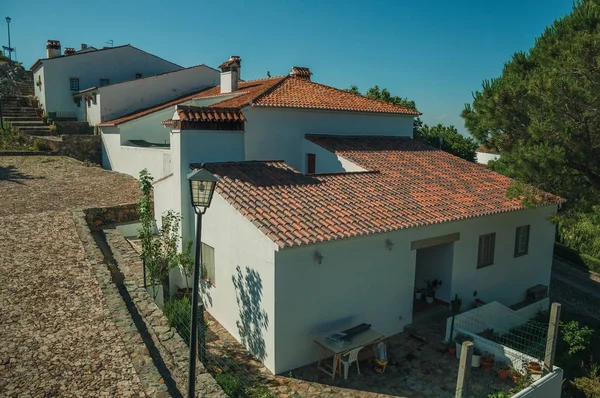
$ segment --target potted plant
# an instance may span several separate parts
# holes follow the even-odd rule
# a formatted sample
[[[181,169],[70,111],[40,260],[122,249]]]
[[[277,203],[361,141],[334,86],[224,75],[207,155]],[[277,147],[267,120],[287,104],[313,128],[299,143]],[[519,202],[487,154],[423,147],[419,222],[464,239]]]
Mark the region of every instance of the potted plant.
[[[57,126],[54,124],[53,124],[49,126],[50,135],[53,136],[56,134]]]
[[[454,340],[455,344],[456,356],[458,358],[460,358],[462,345],[465,341],[473,341],[472,337],[466,334],[462,333],[458,333],[455,337]]]
[[[47,113],[44,112],[42,115],[42,119],[44,124],[47,124],[48,120],[48,116]]]
[[[498,377],[502,380],[503,380],[507,379],[510,373],[510,368],[508,362],[504,361],[497,361],[495,365],[496,369],[497,369]]]
[[[449,341],[447,344],[447,349],[449,354],[453,356],[457,355],[456,354],[457,349],[456,346],[457,346],[455,342]]]
[[[426,301],[427,303],[432,304],[434,300],[435,296],[435,292],[439,287],[442,283],[441,281],[437,279],[431,280],[427,279],[426,281],[425,279],[426,289]]]
[[[423,292],[422,292],[421,288],[419,288],[415,287],[415,291],[414,292],[416,301],[417,300],[421,300],[423,296]]]
[[[491,371],[493,369],[495,358],[495,354],[485,351],[481,356],[481,361],[482,369],[487,372]]]
[[[528,371],[532,374],[543,374],[541,365],[539,362],[531,361],[527,364]]]
[[[477,368],[481,366],[481,354],[482,356],[481,350],[474,346],[473,351],[471,363],[471,367]]]
[[[454,299],[451,302],[451,307],[453,314],[458,314],[462,305],[462,299],[456,294]]]

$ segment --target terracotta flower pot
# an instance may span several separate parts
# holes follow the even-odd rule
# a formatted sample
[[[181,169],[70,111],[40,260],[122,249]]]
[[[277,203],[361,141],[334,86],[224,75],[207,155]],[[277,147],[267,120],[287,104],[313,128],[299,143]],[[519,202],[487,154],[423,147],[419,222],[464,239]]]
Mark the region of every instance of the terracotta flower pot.
[[[482,359],[481,362],[481,366],[484,371],[488,372],[492,370],[494,365],[494,361],[493,360],[489,361],[486,361]]]
[[[515,383],[519,381],[523,376],[521,373],[515,372],[513,370],[512,375],[513,380]]]
[[[507,379],[510,373],[510,369],[503,369],[505,370],[500,369],[499,371],[498,369],[498,374],[499,378],[503,380]]]

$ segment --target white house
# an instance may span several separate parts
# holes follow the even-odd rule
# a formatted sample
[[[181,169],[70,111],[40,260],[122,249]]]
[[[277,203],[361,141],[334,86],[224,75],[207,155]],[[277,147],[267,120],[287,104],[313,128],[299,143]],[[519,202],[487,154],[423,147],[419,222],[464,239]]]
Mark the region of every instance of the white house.
[[[36,61],[30,69],[34,74],[35,94],[47,114],[54,114],[60,118],[77,119],[81,121],[86,121],[84,112],[79,111],[83,104],[71,95],[92,87],[103,86],[181,69],[182,67],[166,60],[129,45],[98,49],[82,44],[81,50],[77,51],[73,48],[66,48],[61,56],[61,42],[53,40],[47,40],[47,57]]]
[[[546,218],[555,211],[561,199],[548,195],[546,205],[526,210],[518,200],[507,200],[505,193],[512,180],[447,153],[412,140],[412,121],[418,112],[312,82],[309,69],[294,67],[288,76],[238,82],[240,58],[235,56],[221,66],[221,85],[186,98],[183,105],[170,103],[154,109],[157,116],[171,111],[164,125],[168,126],[170,169],[155,182],[155,214],[171,209],[181,212],[183,242],[195,239],[195,225],[186,176],[193,168],[204,167],[219,178],[213,202],[203,218],[202,242],[203,264],[203,299],[208,311],[275,374],[316,361],[318,351],[313,339],[365,322],[386,335],[398,333],[413,321],[414,289],[423,286],[426,279],[438,279],[443,282],[435,297],[446,304],[457,294],[468,304],[476,292],[479,299],[511,305],[525,300],[527,289],[539,284],[549,286],[555,228]],[[107,146],[109,156],[118,156],[120,148]],[[183,279],[173,274],[172,282],[184,287]],[[138,170],[151,165],[141,162],[133,166]],[[103,131],[103,141],[111,134]]]
[[[476,149],[476,160],[478,163],[487,165],[489,161],[494,160],[498,160],[501,156],[498,150],[494,148],[489,148],[485,145],[482,145]]]

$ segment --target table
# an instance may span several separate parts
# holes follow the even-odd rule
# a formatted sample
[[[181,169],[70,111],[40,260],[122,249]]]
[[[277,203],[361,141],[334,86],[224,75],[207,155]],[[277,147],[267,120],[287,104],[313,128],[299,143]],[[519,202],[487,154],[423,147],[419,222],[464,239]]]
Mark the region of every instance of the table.
[[[334,379],[336,373],[341,374],[341,357],[345,354],[353,349],[360,347],[364,347],[375,344],[381,341],[386,337],[383,334],[372,329],[369,329],[354,336],[342,346],[330,343],[326,341],[326,337],[331,336],[333,332],[321,338],[315,340],[315,343],[321,347],[321,351],[318,362],[318,368],[330,376]],[[326,363],[328,352],[334,353],[333,354],[332,366]]]

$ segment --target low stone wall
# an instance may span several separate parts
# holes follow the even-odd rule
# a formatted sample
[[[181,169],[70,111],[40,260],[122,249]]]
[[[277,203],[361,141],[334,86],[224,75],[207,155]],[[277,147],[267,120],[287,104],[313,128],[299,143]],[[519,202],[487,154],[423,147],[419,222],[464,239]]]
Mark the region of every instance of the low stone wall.
[[[189,349],[175,329],[169,326],[168,320],[144,287],[142,263],[138,254],[132,250],[131,246],[117,230],[105,229],[106,240],[111,250],[120,271],[124,277],[123,285],[131,296],[136,307],[155,338],[153,339],[161,355],[173,378],[181,391],[185,391],[187,380]],[[202,363],[198,361],[196,372],[196,397],[227,398],[225,393]]]
[[[86,161],[98,164],[101,164],[102,151],[101,140],[101,136],[97,135],[62,135],[61,137],[62,141],[55,143],[56,148],[56,152],[60,155],[68,156],[82,161]]]
[[[50,156],[57,155],[59,154],[55,152],[45,151],[0,151],[0,156]]]
[[[84,211],[85,215],[85,219],[89,227],[94,230],[100,229],[100,228],[117,224],[131,222],[139,220],[139,216],[137,213],[137,203],[109,207],[85,209]]]
[[[68,121],[57,121],[53,123],[57,126],[57,135],[93,135],[94,131],[94,127],[90,126],[88,122]]]

